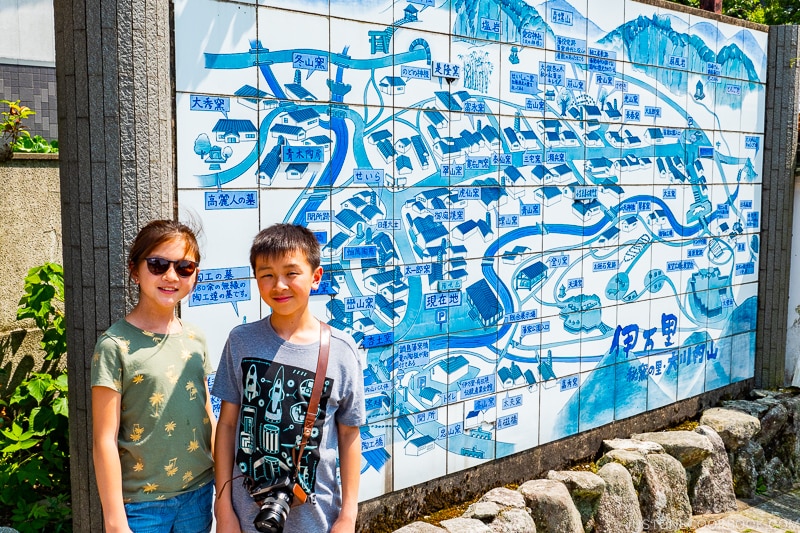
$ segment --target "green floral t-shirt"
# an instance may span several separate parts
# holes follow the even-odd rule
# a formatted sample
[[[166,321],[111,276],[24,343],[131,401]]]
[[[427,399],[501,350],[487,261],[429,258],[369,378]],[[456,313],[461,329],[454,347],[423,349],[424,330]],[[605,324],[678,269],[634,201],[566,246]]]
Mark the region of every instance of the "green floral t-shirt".
[[[142,330],[121,319],[103,333],[97,341],[91,367],[91,384],[117,390],[122,395],[118,443],[122,473],[123,498],[126,503],[167,499],[200,488],[213,480],[213,463],[210,443],[212,427],[205,408],[206,397],[205,379],[212,369],[208,360],[205,337],[193,326],[184,322],[180,334],[157,334]]]

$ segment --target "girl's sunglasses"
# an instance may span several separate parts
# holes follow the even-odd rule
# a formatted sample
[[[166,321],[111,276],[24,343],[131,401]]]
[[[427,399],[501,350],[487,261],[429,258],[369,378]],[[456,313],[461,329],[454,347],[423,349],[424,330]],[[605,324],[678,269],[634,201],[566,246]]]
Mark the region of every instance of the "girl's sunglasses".
[[[146,264],[149,272],[154,275],[164,275],[169,269],[171,264],[174,268],[176,274],[183,278],[187,278],[194,274],[197,268],[198,264],[197,262],[185,259],[181,260],[169,260],[157,257],[150,257],[145,259]]]

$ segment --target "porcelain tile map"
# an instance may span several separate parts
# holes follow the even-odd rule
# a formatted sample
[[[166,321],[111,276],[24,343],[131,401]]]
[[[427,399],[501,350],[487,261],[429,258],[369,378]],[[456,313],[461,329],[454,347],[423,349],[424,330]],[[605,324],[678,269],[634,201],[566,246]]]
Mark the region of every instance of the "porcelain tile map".
[[[362,500],[472,467],[753,376],[766,68],[766,34],[631,1],[413,0],[176,1],[178,196],[181,213],[198,218],[205,227],[203,277],[183,314],[205,327],[215,361],[231,326],[265,316],[248,263],[249,242],[259,230],[275,222],[301,223],[315,232],[323,248],[324,281],[311,303],[315,313],[354,336],[362,354],[369,425],[362,427]]]

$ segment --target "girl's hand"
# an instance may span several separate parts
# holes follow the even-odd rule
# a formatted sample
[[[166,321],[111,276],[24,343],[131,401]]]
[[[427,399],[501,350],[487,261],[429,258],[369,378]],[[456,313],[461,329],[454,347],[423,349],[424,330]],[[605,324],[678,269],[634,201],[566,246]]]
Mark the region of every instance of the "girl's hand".
[[[238,517],[233,509],[230,505],[215,505],[216,533],[241,533],[241,529]]]
[[[347,519],[341,516],[340,516],[333,525],[329,533],[355,533],[355,521]]]

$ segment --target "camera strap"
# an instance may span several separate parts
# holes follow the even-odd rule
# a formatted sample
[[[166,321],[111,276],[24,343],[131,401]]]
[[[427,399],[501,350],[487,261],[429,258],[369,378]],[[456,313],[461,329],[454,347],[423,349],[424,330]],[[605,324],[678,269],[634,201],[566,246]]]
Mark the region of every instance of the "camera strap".
[[[320,344],[315,377],[311,395],[304,423],[302,437],[299,444],[292,452],[294,464],[294,477],[296,480],[299,473],[300,463],[303,453],[314,426],[321,396],[325,381],[330,348],[331,329],[328,324],[320,321]]]

